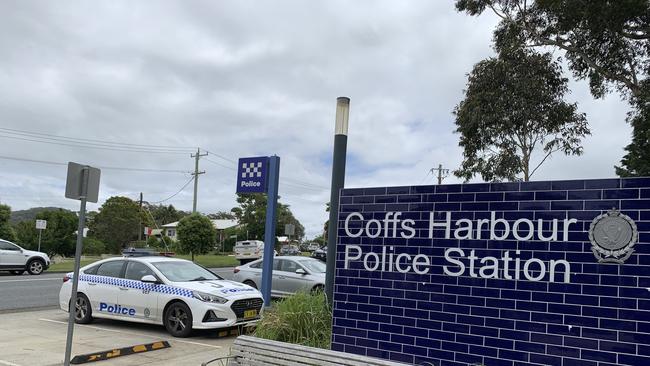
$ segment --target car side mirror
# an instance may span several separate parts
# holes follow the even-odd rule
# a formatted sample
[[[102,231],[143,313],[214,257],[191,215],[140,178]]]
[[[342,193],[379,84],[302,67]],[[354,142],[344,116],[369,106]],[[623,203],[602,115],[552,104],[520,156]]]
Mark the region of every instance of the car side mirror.
[[[296,269],[295,273],[297,274],[306,275],[307,273],[304,269],[300,268]]]
[[[152,275],[146,275],[141,278],[141,282],[147,283],[151,283],[156,284],[160,282]]]

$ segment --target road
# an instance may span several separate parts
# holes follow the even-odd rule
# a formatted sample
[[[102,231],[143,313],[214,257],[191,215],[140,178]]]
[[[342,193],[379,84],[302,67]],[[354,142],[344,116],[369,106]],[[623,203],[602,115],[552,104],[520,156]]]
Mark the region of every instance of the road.
[[[0,312],[15,311],[27,309],[58,307],[58,296],[64,274],[62,273],[45,273],[39,276],[21,275],[17,276],[13,275],[9,275],[4,272],[0,274]],[[232,279],[233,275],[233,268],[218,268],[211,270],[226,279]]]

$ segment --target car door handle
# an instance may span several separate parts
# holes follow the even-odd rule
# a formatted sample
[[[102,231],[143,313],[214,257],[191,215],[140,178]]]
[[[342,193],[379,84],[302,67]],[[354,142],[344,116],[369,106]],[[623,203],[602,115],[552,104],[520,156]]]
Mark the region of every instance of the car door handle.
[[[278,276],[279,279],[286,279],[286,277],[284,276]]]
[[[96,283],[89,283],[91,282],[87,283],[89,286],[95,286],[98,284]]]
[[[123,287],[119,287],[120,290],[125,291],[129,290],[129,288]]]

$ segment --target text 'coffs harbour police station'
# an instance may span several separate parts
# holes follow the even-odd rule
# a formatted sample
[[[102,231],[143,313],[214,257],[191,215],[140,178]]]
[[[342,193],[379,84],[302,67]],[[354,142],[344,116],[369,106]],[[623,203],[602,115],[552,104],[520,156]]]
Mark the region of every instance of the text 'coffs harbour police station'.
[[[434,230],[444,230],[444,239],[501,241],[513,238],[519,241],[537,240],[547,242],[568,241],[569,231],[572,225],[577,224],[577,220],[572,218],[547,220],[539,219],[535,221],[524,218],[517,219],[512,224],[507,220],[496,217],[496,212],[491,211],[489,219],[472,220],[463,218],[452,222],[451,212],[430,212],[428,227],[428,239],[434,239]],[[564,283],[570,283],[570,263],[562,259],[545,262],[537,258],[521,259],[519,249],[513,254],[506,250],[500,258],[489,256],[480,258],[475,255],[475,250],[466,251],[460,248],[447,248],[444,253],[445,260],[451,265],[442,266],[445,275],[501,279],[525,279],[531,281],[544,281],[555,282],[556,278],[555,274],[560,274]],[[365,270],[425,274],[429,272],[432,258],[423,254],[411,255],[407,253],[396,253],[393,246],[383,246],[381,253],[363,252],[360,245],[345,245],[344,268],[348,270],[351,262],[361,260]],[[344,222],[344,229],[347,236],[353,238],[361,237],[376,238],[380,237],[410,239],[416,237],[415,219],[401,219],[402,212],[386,212],[384,219],[366,219],[360,211],[348,214]],[[436,216],[443,218],[436,221]]]

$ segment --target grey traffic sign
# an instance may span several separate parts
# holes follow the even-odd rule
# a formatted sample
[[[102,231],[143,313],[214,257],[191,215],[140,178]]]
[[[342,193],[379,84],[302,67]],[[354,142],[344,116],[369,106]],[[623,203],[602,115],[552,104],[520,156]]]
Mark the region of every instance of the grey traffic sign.
[[[66,186],[65,197],[68,198],[78,200],[85,198],[86,201],[96,203],[98,200],[99,185],[100,177],[100,169],[76,163],[70,162],[69,161],[68,166]]]

